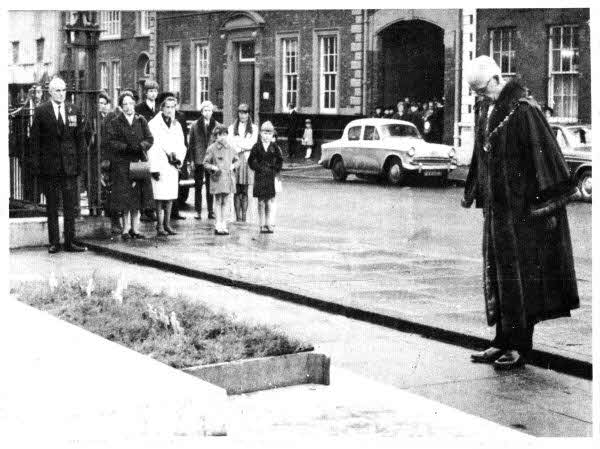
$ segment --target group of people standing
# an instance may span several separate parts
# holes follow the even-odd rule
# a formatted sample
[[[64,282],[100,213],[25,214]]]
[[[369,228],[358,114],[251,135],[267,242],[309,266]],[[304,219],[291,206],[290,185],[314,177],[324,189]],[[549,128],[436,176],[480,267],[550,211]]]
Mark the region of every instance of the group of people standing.
[[[246,222],[249,187],[253,185],[253,196],[257,198],[261,233],[273,233],[275,183],[283,162],[281,151],[273,138],[273,126],[269,121],[262,124],[259,138],[258,126],[252,123],[248,104],[239,104],[236,121],[227,128],[213,118],[213,103],[205,100],[200,106],[201,117],[191,124],[188,143],[186,139],[186,124],[177,113],[178,101],[176,96],[167,92],[158,97],[158,85],[150,80],[144,87],[145,100],[136,106],[133,92],[125,91],[119,97],[119,108],[105,115],[101,124],[103,157],[108,161],[111,187],[107,206],[114,229],[120,232],[123,240],[146,238],[139,231],[141,211],[149,208],[149,199],[154,200],[157,236],[176,235],[170,221],[178,196],[180,171],[187,163],[194,175],[196,219],[202,220],[202,185],[205,184],[205,196],[209,219],[215,219],[215,235],[228,235],[226,220],[232,194],[236,218],[240,222]],[[147,166],[151,177],[134,176],[135,164]],[[108,99],[101,97],[100,101],[105,103]]]
[[[384,107],[378,105],[370,116],[376,118],[386,118],[402,120],[413,123],[428,142],[440,143],[442,140],[443,130],[444,104],[436,100],[420,103],[407,97],[403,100],[398,101],[396,107],[392,106]]]

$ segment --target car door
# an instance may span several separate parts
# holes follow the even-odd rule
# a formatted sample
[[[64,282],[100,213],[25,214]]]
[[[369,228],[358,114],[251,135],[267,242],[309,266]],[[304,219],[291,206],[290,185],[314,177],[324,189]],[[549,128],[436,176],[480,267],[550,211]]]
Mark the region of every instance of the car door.
[[[346,170],[356,170],[357,164],[357,158],[360,153],[360,148],[362,129],[362,125],[356,125],[348,128],[347,138],[347,142],[345,143],[345,147],[342,151],[342,156]]]
[[[364,128],[360,156],[360,170],[366,173],[380,173],[379,153],[381,152],[381,141],[379,133],[376,126],[372,125],[366,125]]]

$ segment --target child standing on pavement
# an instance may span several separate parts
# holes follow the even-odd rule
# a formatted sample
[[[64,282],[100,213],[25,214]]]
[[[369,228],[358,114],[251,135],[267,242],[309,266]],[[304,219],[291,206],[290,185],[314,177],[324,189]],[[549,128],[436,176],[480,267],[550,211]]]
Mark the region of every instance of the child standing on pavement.
[[[310,159],[312,154],[313,138],[313,132],[312,128],[311,119],[307,118],[305,121],[305,127],[302,139],[302,145],[305,147],[306,151],[305,155],[305,159]]]
[[[252,148],[248,161],[248,165],[255,171],[255,179],[253,191],[253,196],[258,199],[258,210],[260,221],[260,233],[273,233],[272,211],[274,212],[276,190],[275,189],[275,179],[281,170],[283,162],[283,156],[280,148],[273,140],[274,127],[270,121],[262,123],[259,141]]]
[[[207,152],[203,162],[205,168],[211,172],[210,194],[214,195],[215,207],[215,235],[228,235],[229,232],[226,227],[225,219],[229,203],[229,195],[236,192],[236,179],[235,170],[239,164],[239,160],[236,150],[227,140],[228,132],[228,128],[222,125],[216,125],[213,131],[213,135],[216,141],[207,148]]]

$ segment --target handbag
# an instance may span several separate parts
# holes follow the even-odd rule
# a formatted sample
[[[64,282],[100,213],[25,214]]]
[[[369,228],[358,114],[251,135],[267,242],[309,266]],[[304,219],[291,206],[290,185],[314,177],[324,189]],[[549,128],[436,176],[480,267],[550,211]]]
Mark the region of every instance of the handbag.
[[[130,162],[129,169],[129,176],[130,180],[135,181],[142,181],[150,178],[151,175],[150,170],[150,163],[143,161],[139,161],[135,162]]]
[[[280,175],[277,175],[274,180],[274,185],[276,194],[277,193],[281,193],[282,191],[282,182],[279,176]]]

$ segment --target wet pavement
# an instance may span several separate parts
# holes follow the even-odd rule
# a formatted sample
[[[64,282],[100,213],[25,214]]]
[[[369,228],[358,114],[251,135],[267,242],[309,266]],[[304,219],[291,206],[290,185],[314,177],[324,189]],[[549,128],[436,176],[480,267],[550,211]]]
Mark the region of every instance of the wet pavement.
[[[514,437],[510,429],[529,435],[555,437],[592,436],[592,382],[550,370],[529,366],[513,372],[495,372],[490,366],[469,363],[469,350],[407,333],[331,314],[238,289],[117,260],[93,253],[49,255],[43,248],[11,251],[9,259],[10,282],[47,279],[53,271],[57,277],[74,276],[84,280],[95,274],[117,279],[122,276],[129,282],[143,283],[152,291],[163,291],[172,295],[180,294],[204,303],[216,311],[225,311],[248,323],[266,324],[289,335],[312,343],[317,351],[332,357],[331,386],[306,385],[230,397],[228,440],[250,441],[260,439],[278,439],[287,443],[314,438],[348,437],[355,443],[357,438],[366,438],[371,447],[388,447],[383,444],[373,446],[374,437],[404,438],[418,436],[438,438],[462,437],[499,441]],[[507,432],[494,427],[492,423],[499,423]],[[474,416],[470,421],[465,413]]]
[[[144,223],[143,231],[151,238],[126,242],[116,239],[87,241],[99,248],[199,272],[248,285],[263,286],[324,302],[449,332],[479,339],[492,338],[492,329],[486,326],[483,309],[480,250],[481,211],[457,208],[463,190],[458,187],[441,188],[419,185],[392,187],[357,180],[339,184],[329,181],[327,172],[309,168],[284,173],[284,191],[278,197],[278,219],[275,233],[271,235],[259,234],[254,204],[250,204],[249,223],[230,223],[231,236],[214,236],[211,220],[193,220],[191,211],[182,211],[189,219],[175,222],[179,235],[166,238],[154,238],[152,224]],[[591,236],[591,210],[589,204],[573,204],[569,209],[581,304],[572,317],[548,321],[536,325],[534,349],[584,363],[591,363],[592,346],[591,303],[591,249],[585,239]]]

